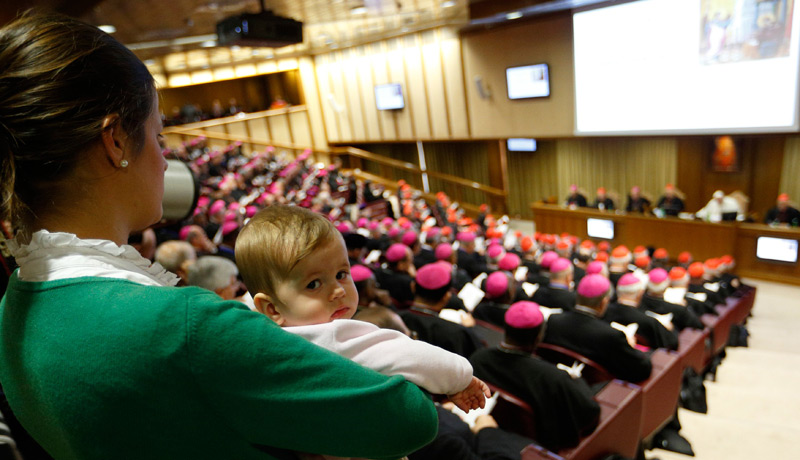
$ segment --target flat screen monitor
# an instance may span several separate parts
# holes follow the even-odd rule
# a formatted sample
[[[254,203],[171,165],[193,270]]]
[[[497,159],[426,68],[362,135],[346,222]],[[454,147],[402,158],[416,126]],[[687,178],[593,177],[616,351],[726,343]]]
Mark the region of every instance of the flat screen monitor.
[[[605,219],[587,218],[587,232],[589,237],[595,238],[606,239],[610,240],[614,238],[614,222],[611,220]]]
[[[521,99],[547,97],[550,95],[549,75],[549,69],[547,64],[538,64],[506,68],[508,99]]]
[[[507,151],[529,152],[533,152],[537,150],[537,143],[535,139],[527,138],[509,138],[507,141]]]
[[[576,135],[714,134],[798,132],[798,69],[800,62],[800,19],[797,15],[800,2],[741,0],[734,1],[686,0],[641,0],[575,12],[573,18],[574,67]]]
[[[721,217],[722,221],[736,221],[738,214],[738,212],[733,211],[735,212],[728,212],[722,213]]]
[[[762,236],[757,238],[756,255],[758,259],[773,261],[792,263],[796,263],[798,259],[798,240],[770,237],[766,237]]]
[[[397,83],[391,83],[387,84],[375,85],[375,95],[376,105],[378,110],[398,110],[404,108],[404,99],[401,84]]]

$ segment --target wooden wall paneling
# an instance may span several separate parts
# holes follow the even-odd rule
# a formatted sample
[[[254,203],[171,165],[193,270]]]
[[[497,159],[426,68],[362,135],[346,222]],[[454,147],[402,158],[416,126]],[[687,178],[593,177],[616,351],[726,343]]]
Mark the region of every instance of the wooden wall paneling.
[[[207,142],[208,147],[213,150],[221,150],[225,148],[229,143],[228,141],[209,138]],[[225,134],[227,134],[227,132],[224,125],[219,125],[206,128],[207,131]]]
[[[800,136],[794,135],[789,137],[787,135],[782,169],[780,177],[780,193],[785,193],[789,194],[791,200],[796,204],[800,203]]]
[[[256,139],[272,140],[271,134],[269,133],[267,119],[265,118],[257,118],[259,119],[248,120],[247,122],[251,136]]]
[[[241,139],[248,137],[248,132],[246,124],[244,121],[237,121],[224,125],[227,130],[227,134],[234,136],[236,136]],[[247,143],[247,150],[253,150],[253,146]]]
[[[467,89],[467,106],[473,138],[534,137],[572,137],[574,132],[574,115],[572,17],[569,12],[546,16],[514,25],[470,33],[462,35],[462,43],[465,78]],[[508,100],[505,73],[507,67],[547,62],[550,69],[551,96],[547,98]],[[484,99],[478,93],[474,79],[480,76],[491,91],[491,97]]]
[[[486,141],[487,147],[488,172],[489,180],[488,185],[504,190],[508,191],[508,182],[507,173],[508,169],[507,156],[505,141]],[[491,194],[489,204],[495,212],[506,214],[508,208],[506,198],[493,195]]]
[[[329,77],[331,80],[331,87],[333,96],[337,103],[342,109],[341,111],[336,113],[340,134],[340,141],[353,141],[353,128],[352,113],[347,91],[345,90],[344,79],[344,68],[347,64],[344,60],[344,52],[348,50],[333,53],[334,60],[330,65]]]
[[[685,194],[684,202],[687,212],[694,212],[702,208],[711,197],[704,195],[704,185],[703,187],[706,166],[703,160],[706,153],[706,142],[705,138],[694,137],[681,137],[677,138],[677,175],[675,186]]]
[[[307,115],[312,134],[314,147],[317,149],[323,150],[327,148],[327,140],[322,105],[324,101],[322,101],[319,92],[316,73],[313,59],[309,57],[304,57],[299,59],[299,69],[302,94],[307,110]]]
[[[354,141],[363,141],[367,139],[364,122],[362,98],[363,89],[359,87],[357,76],[357,56],[355,48],[342,50],[341,54],[342,58],[341,62],[342,80],[347,102],[347,110],[351,124],[352,134],[351,139]]]
[[[450,174],[483,184],[489,184],[489,159],[487,143],[483,142],[478,143],[470,142],[424,142],[423,149],[428,170]],[[463,187],[429,176],[431,194],[441,190],[446,192],[453,199],[477,205],[488,202],[488,198],[484,192]]]
[[[753,155],[753,163],[750,200],[750,211],[758,213],[759,220],[763,221],[764,214],[774,205],[780,190],[780,179],[784,161],[783,157],[785,152],[786,136],[766,136],[757,138]]]
[[[375,85],[380,84],[391,83],[388,70],[387,55],[385,51],[386,42],[379,42],[371,44],[371,59],[373,80]],[[395,120],[393,114],[388,111],[377,111],[381,132],[381,139],[388,141],[398,139],[397,129],[395,125]]]
[[[427,103],[433,137],[437,139],[446,139],[450,137],[450,132],[444,84],[444,76],[442,72],[441,52],[436,29],[421,33],[423,68],[423,73],[427,90]]]
[[[276,143],[283,143],[288,144],[292,143],[290,131],[288,123],[288,116],[273,116],[266,118],[269,125],[269,130],[272,135],[272,140]]]
[[[338,126],[338,117],[334,109],[334,105],[331,100],[333,96],[329,74],[331,70],[331,62],[333,58],[332,53],[317,55],[314,60],[321,108],[322,112],[326,135],[328,142],[338,142],[342,139]]]
[[[508,205],[510,214],[519,216],[528,219],[532,218],[530,204],[537,201],[543,201],[554,195],[563,188],[558,181],[558,176],[555,172],[558,168],[556,141],[539,141],[536,152],[509,152],[507,157],[508,165],[507,171],[509,186]]]
[[[454,28],[444,28],[440,30],[440,45],[447,104],[450,124],[451,137],[458,139],[465,139],[470,137],[464,83],[463,69],[461,55],[461,42]]]
[[[293,143],[297,145],[309,147],[313,146],[310,127],[308,123],[308,118],[305,111],[290,111],[288,114],[292,135]]]
[[[420,38],[420,34],[414,34],[405,37],[403,41],[403,54],[407,86],[403,88],[406,105],[405,111],[410,112],[413,124],[414,139],[431,139],[431,125],[428,110],[429,93],[424,76]]]
[[[403,39],[401,38],[387,40],[387,55],[388,71],[390,82],[400,83],[403,88],[407,88],[408,86],[405,76],[403,53]],[[411,113],[408,109],[390,111],[396,122],[398,139],[405,140],[415,140],[411,120]]]
[[[369,53],[370,47],[366,45],[357,48],[357,73],[358,83],[361,90],[362,113],[365,123],[366,138],[371,141],[382,140],[381,128],[375,103],[374,88],[375,83],[373,79],[372,68],[370,61],[372,57]]]
[[[754,277],[779,282],[800,285],[800,263],[793,264],[767,261],[756,258],[756,244],[758,236],[764,236],[800,240],[800,229],[773,229],[763,225],[743,224],[739,227],[734,255],[737,263],[736,272],[741,276]]]

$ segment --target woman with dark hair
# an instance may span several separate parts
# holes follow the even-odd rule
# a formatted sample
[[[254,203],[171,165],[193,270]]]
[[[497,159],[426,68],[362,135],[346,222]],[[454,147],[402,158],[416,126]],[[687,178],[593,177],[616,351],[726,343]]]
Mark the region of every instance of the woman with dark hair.
[[[9,245],[20,267],[12,276],[0,307],[0,381],[17,419],[50,454],[59,459],[160,458],[258,459],[289,458],[283,449],[332,455],[389,458],[405,455],[430,441],[436,433],[436,416],[433,406],[420,390],[400,377],[384,377],[285,332],[264,316],[198,288],[176,288],[177,277],[140,256],[127,242],[129,234],[159,221],[166,164],[158,144],[161,127],[155,83],[144,65],[124,46],[96,28],[65,17],[27,14],[0,29],[0,219],[13,221],[18,233]]]

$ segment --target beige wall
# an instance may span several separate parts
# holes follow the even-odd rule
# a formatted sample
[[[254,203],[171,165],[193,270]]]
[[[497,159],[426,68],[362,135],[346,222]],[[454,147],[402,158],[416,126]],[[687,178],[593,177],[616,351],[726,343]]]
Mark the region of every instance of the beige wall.
[[[478,32],[465,35],[462,40],[465,80],[467,84],[467,102],[473,138],[536,137],[559,137],[572,136],[574,129],[574,113],[572,23],[570,14],[560,14],[495,30]],[[548,63],[550,72],[551,96],[547,98],[508,100],[504,69],[508,67],[539,63]],[[485,99],[480,97],[475,82],[477,76],[490,88],[491,97]]]

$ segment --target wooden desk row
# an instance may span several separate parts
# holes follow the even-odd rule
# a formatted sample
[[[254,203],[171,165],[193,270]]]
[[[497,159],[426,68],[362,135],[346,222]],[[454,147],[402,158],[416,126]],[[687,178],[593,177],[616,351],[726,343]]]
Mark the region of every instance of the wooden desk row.
[[[800,285],[800,263],[791,264],[761,260],[756,257],[756,240],[761,236],[800,240],[800,228],[775,228],[760,224],[730,223],[712,223],[674,218],[661,218],[632,214],[619,214],[612,212],[604,212],[589,208],[567,209],[556,205],[531,204],[537,231],[558,234],[567,232],[583,239],[587,238],[587,218],[594,218],[614,221],[614,239],[609,241],[613,246],[624,244],[630,248],[640,245],[648,247],[664,247],[674,259],[682,251],[690,251],[696,261],[729,254],[737,260],[736,273],[742,276]],[[589,238],[597,242],[602,240]]]

